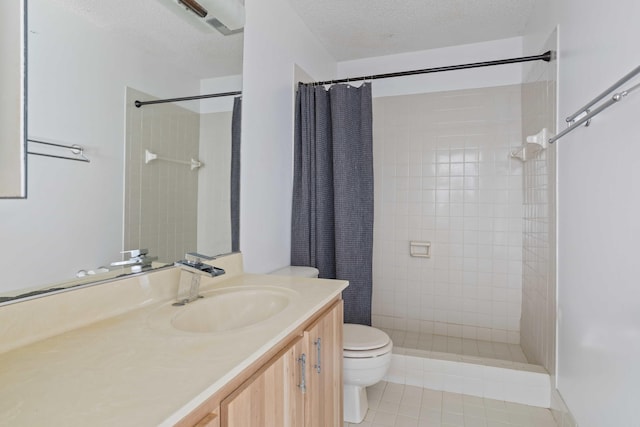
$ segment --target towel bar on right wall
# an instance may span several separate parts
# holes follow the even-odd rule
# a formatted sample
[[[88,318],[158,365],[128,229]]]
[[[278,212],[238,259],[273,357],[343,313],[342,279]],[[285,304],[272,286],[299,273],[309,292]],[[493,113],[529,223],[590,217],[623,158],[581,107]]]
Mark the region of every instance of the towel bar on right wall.
[[[549,143],[552,144],[575,129],[583,124],[589,126],[591,119],[611,106],[617,103],[634,91],[640,87],[639,83],[625,90],[615,93],[610,99],[603,103],[593,110],[591,108],[617,89],[640,73],[640,66],[638,66],[631,71],[584,106],[573,114],[567,117],[566,120],[570,125],[561,132],[549,139]]]

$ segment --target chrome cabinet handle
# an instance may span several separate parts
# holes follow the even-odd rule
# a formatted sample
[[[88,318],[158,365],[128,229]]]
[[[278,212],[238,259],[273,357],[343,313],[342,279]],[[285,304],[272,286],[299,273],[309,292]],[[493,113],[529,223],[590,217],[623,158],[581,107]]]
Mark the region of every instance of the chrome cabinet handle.
[[[317,364],[314,365],[314,367],[319,375],[321,372],[321,338],[318,338],[314,343],[317,347]]]
[[[306,355],[303,353],[298,359],[299,364],[300,362],[301,370],[301,383],[297,386],[301,389],[302,393],[306,393]]]

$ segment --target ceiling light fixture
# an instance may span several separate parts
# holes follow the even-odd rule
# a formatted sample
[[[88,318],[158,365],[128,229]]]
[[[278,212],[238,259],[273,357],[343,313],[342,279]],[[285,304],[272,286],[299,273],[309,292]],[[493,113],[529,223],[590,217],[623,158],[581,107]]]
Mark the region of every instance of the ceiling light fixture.
[[[199,16],[199,17],[204,18],[208,15],[208,12],[201,4],[194,0],[178,0],[178,2],[182,4],[188,8],[194,13]]]
[[[237,0],[157,0],[171,9],[182,17],[190,22],[194,22],[194,19],[207,25],[207,27],[215,29],[225,35],[235,34],[243,31],[245,20],[245,15],[244,6]]]

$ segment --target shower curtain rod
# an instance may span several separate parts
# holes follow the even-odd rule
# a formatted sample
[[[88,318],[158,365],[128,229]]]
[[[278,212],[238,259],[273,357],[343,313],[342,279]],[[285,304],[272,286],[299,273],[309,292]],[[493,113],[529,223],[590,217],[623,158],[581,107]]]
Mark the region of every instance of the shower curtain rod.
[[[310,83],[314,85],[325,85],[339,83],[345,83],[362,80],[371,80],[422,74],[434,73],[448,71],[476,68],[499,65],[534,61],[541,60],[549,62],[553,59],[553,51],[548,51],[542,54],[533,56],[520,57],[498,60],[481,62],[457,65],[438,67],[423,69],[388,73],[366,76],[338,79]]]
[[[142,101],[136,100],[134,103],[137,108],[145,105],[167,103],[183,101],[197,100],[201,99],[221,97],[241,95],[243,91],[233,91],[231,92],[226,92],[220,93],[199,95],[193,96],[175,98],[165,99],[161,99],[149,101]]]

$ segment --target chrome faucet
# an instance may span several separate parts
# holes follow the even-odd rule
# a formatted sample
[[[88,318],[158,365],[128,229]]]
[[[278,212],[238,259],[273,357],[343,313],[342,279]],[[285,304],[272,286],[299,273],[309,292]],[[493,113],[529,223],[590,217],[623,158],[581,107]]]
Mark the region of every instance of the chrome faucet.
[[[109,265],[114,266],[128,266],[132,267],[132,270],[137,270],[139,271],[151,267],[152,261],[157,260],[157,257],[148,257],[148,249],[134,249],[120,252],[123,254],[129,254],[129,259],[122,261],[113,262]]]
[[[194,253],[187,253],[184,259],[173,264],[181,268],[181,272],[177,298],[173,306],[181,306],[196,300],[201,297],[199,293],[200,280],[202,276],[215,277],[224,274],[224,270],[202,262],[205,261],[210,261],[216,258]]]

